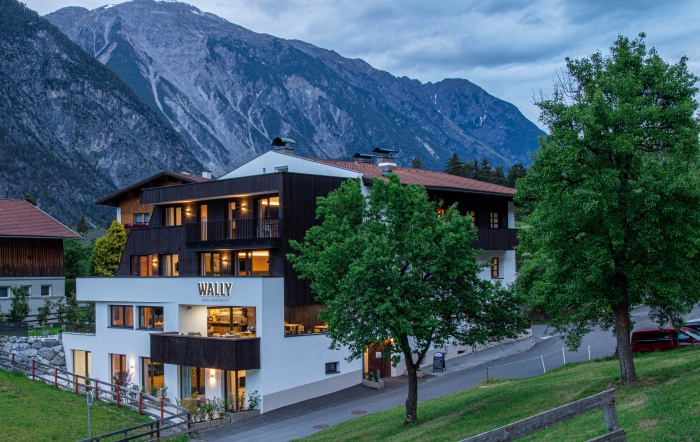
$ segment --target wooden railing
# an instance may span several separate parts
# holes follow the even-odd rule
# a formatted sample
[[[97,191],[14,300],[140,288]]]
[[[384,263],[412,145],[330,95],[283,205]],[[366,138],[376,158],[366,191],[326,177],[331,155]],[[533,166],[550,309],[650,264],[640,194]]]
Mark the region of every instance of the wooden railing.
[[[41,381],[60,389],[72,391],[84,395],[90,390],[96,399],[115,404],[117,408],[124,407],[142,414],[146,414],[155,418],[154,422],[123,429],[106,435],[97,436],[85,440],[94,441],[121,434],[126,436],[122,440],[129,440],[148,435],[156,435],[148,439],[160,438],[160,433],[167,430],[181,434],[192,432],[191,411],[176,404],[167,403],[162,399],[137,390],[70,372],[32,360],[27,362],[18,361],[13,353],[10,357],[0,357],[0,368],[10,371],[18,371],[23,373],[34,380]],[[128,435],[128,433],[143,430],[139,435]]]
[[[627,440],[624,430],[620,428],[615,407],[616,392],[613,388],[603,392],[545,412],[529,418],[465,439],[460,442],[503,442],[510,441],[527,436],[591,411],[602,408],[607,431],[605,435],[592,439],[586,442],[614,442]]]

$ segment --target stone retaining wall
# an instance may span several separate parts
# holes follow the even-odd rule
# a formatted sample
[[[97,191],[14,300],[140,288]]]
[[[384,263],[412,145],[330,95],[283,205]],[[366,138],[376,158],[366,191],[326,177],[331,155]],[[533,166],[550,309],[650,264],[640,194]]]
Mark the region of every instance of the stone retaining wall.
[[[44,338],[40,337],[0,337],[0,356],[10,357],[15,353],[15,360],[19,362],[29,362],[34,359],[41,363],[53,366],[65,370],[66,364],[65,353],[60,336]]]

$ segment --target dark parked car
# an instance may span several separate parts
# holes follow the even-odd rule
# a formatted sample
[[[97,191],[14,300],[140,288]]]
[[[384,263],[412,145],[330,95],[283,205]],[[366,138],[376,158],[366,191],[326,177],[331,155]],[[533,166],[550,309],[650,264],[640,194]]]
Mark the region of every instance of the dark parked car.
[[[643,352],[662,351],[683,348],[689,346],[700,346],[700,335],[696,330],[686,327],[682,327],[678,330],[672,327],[662,327],[662,328],[639,330],[633,331],[631,338],[631,346],[633,352]]]

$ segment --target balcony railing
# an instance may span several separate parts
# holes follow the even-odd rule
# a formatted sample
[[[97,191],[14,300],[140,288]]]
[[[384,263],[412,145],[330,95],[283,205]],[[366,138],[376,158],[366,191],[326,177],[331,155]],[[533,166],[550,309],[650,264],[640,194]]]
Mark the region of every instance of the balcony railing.
[[[218,247],[280,246],[281,242],[280,218],[247,218],[234,220],[212,221],[186,224],[187,247],[197,248]]]
[[[181,335],[173,331],[172,333],[154,333],[150,335],[151,359],[164,363],[186,366],[192,366],[234,371],[241,370],[260,369],[260,338],[228,338]]]
[[[516,229],[495,229],[483,228],[479,227],[477,235],[478,239],[473,243],[473,247],[485,250],[512,250],[517,246],[518,242]]]

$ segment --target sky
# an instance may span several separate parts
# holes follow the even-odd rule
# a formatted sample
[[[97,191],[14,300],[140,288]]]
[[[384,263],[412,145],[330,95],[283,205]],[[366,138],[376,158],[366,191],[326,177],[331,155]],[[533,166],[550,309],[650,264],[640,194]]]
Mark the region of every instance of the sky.
[[[688,57],[690,71],[700,76],[700,8],[695,0],[479,0],[188,0],[189,4],[256,32],[307,42],[350,58],[361,58],[374,67],[400,77],[405,76],[425,82],[436,82],[446,78],[464,78],[478,85],[492,95],[516,105],[527,118],[538,124],[539,110],[533,103],[534,98],[551,94],[553,81],[565,67],[565,57],[582,58],[599,51],[605,54],[619,34],[632,38],[645,31],[647,48],[655,47],[665,61],[674,64],[684,55]],[[30,8],[43,15],[65,6],[81,6],[92,9],[108,4],[103,0],[21,0]]]

